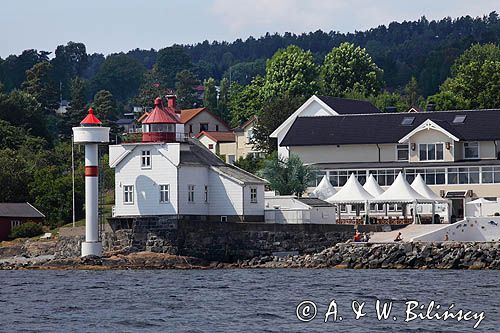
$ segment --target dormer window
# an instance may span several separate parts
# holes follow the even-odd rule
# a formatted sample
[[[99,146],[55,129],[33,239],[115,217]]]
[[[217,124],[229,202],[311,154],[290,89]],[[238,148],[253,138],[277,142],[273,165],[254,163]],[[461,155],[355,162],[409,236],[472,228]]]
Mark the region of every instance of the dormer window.
[[[413,123],[415,119],[415,117],[404,117],[402,121],[401,120],[401,125],[405,126],[409,126],[413,125]]]
[[[464,142],[464,159],[479,159],[479,142]]]
[[[149,150],[143,150],[141,154],[141,168],[151,168],[151,151]]]
[[[465,122],[466,116],[467,115],[457,115],[454,117],[453,124],[463,124]]]
[[[443,143],[434,143],[430,144],[419,144],[419,157],[420,161],[435,161],[444,160],[444,147]]]

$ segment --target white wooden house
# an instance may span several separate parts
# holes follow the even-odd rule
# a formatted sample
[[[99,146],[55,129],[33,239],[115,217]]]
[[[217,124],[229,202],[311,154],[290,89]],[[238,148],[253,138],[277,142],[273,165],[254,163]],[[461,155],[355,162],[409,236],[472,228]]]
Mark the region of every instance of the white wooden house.
[[[110,167],[115,168],[115,206],[113,212],[113,217],[164,216],[179,219],[222,221],[251,221],[260,222],[264,221],[264,180],[234,166],[226,164],[196,140],[188,139],[183,132],[183,127],[177,115],[161,107],[161,101],[156,101],[156,107],[143,122],[142,141],[110,146]]]

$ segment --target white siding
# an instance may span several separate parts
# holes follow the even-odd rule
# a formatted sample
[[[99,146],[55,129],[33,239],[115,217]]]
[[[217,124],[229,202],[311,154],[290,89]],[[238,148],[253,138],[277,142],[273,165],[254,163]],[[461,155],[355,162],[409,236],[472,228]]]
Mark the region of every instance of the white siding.
[[[177,214],[177,194],[175,190],[177,186],[177,168],[164,157],[160,152],[158,148],[163,149],[158,145],[143,145],[139,145],[122,160],[115,169],[115,216],[122,216],[153,215],[164,215]],[[123,204],[123,185],[134,185],[134,204]],[[166,203],[160,203],[159,198],[159,185],[170,184],[170,202]],[[146,149],[151,151],[152,164],[150,169],[141,169],[141,152]]]
[[[244,215],[264,215],[264,209],[265,205],[264,198],[264,185],[246,185],[244,189]],[[252,203],[250,194],[251,188],[257,188],[257,203]]]
[[[208,215],[208,210],[209,204],[204,201],[204,185],[209,184],[208,179],[208,168],[203,166],[182,166],[179,170],[179,214],[184,215]],[[188,185],[195,185],[195,193],[194,202],[188,202]]]
[[[243,215],[242,194],[242,186],[236,183],[232,180],[210,169],[209,174],[209,215]]]

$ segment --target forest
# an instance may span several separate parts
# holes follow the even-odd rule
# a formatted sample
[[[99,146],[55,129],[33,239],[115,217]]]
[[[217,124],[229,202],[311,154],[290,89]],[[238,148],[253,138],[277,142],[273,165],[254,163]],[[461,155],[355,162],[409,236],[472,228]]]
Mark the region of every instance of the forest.
[[[289,33],[273,34],[230,42],[206,41],[193,45],[175,45],[156,50],[136,50],[108,55],[87,53],[84,43],[71,41],[56,48],[54,52],[30,49],[0,60],[0,186],[7,190],[0,192],[0,202],[29,201],[46,213],[48,222],[55,226],[69,221],[71,217],[71,167],[69,158],[71,149],[71,128],[81,120],[89,106],[93,106],[98,116],[118,135],[119,131],[112,123],[134,106],[151,106],[153,98],[175,92],[182,109],[204,105],[235,127],[256,114],[259,120],[255,133],[255,145],[271,154],[276,146],[267,136],[312,93],[369,100],[381,109],[402,112],[413,106],[424,109],[430,106],[436,110],[500,107],[500,21],[497,13],[493,12],[483,17],[472,18],[468,16],[430,21],[423,17],[417,21],[394,22],[364,31],[349,33],[315,31],[298,35]],[[77,177],[77,215],[81,217],[83,198],[83,177]],[[69,100],[68,112],[62,115],[54,113],[62,100]],[[193,88],[202,84],[205,89],[203,100],[198,99]],[[82,153],[77,151],[77,171],[82,172]],[[108,187],[112,189],[112,173],[109,173]]]

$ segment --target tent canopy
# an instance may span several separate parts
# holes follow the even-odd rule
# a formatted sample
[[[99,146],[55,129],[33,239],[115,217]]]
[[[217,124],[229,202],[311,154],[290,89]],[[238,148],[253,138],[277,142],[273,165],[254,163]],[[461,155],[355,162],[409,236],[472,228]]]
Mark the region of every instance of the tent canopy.
[[[324,176],[321,181],[311,194],[308,196],[313,197],[323,200],[326,200],[338,192],[335,189],[331,184],[326,174]]]
[[[425,198],[437,201],[443,201],[443,199],[433,192],[431,188],[426,184],[424,180],[420,174],[418,174],[414,180],[411,185],[411,187]]]
[[[396,178],[391,186],[383,193],[372,200],[372,202],[393,202],[400,203],[415,202],[419,202],[430,203],[435,201],[431,200],[425,197],[412,188],[407,181],[405,176],[400,172]]]
[[[372,199],[374,197],[364,189],[357,179],[354,174],[351,174],[345,185],[334,195],[327,199],[326,201],[332,203],[363,203]]]
[[[496,204],[497,202],[484,199],[485,198],[479,198],[472,201],[466,203],[466,204],[471,205],[475,204],[475,205],[492,204]]]
[[[384,191],[380,185],[378,183],[372,174],[370,174],[366,182],[363,187],[366,191],[374,197],[376,197],[382,194]]]

